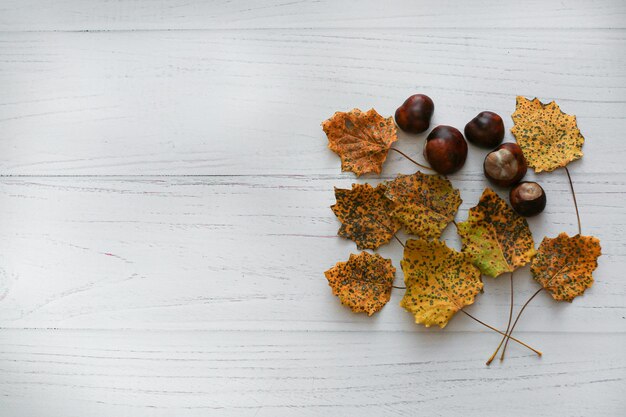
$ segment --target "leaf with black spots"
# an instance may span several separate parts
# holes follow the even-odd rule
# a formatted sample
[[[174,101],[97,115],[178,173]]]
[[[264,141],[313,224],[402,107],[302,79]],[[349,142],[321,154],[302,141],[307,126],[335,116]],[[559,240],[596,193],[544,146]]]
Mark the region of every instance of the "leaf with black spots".
[[[470,209],[467,221],[458,224],[458,232],[462,240],[463,246],[462,251],[470,255],[475,265],[480,269],[483,274],[494,277],[506,272],[511,272],[529,262],[536,252],[534,248],[534,242],[526,219],[519,215],[501,198],[492,189],[486,188],[483,193],[478,204]]]
[[[389,259],[382,258],[378,253],[373,255],[363,251],[358,255],[351,254],[347,262],[340,262],[324,273],[326,277],[334,295],[338,296],[342,304],[351,308],[353,312],[365,312],[370,316],[381,309],[389,301],[396,270]]]
[[[546,171],[552,171],[560,167],[565,167],[569,162],[583,157],[582,148],[584,139],[577,125],[576,116],[564,113],[554,101],[546,104],[537,99],[529,100],[522,96],[518,96],[516,102],[516,111],[511,115],[515,125],[511,130],[523,152],[529,166],[537,172]]]
[[[336,204],[330,207],[342,224],[338,232],[340,236],[353,240],[357,245],[357,249],[376,249],[383,244],[388,243],[400,227],[399,222],[391,216],[394,203],[385,197],[385,187],[382,183],[375,188],[368,184],[352,184],[352,190],[335,188]]]
[[[586,289],[592,286],[594,280],[592,274],[597,266],[597,260],[601,253],[600,241],[596,237],[576,235],[570,238],[565,232],[554,238],[544,238],[539,247],[537,254],[531,264],[531,271],[533,278],[543,286],[552,296],[556,301],[566,301],[570,302],[576,297],[583,294]]]
[[[437,325],[443,328],[453,316],[457,312],[464,307],[473,303],[476,295],[482,290],[483,284],[480,278],[480,272],[472,263],[468,255],[447,247],[445,243],[437,240],[429,241],[420,239],[407,241],[401,263],[405,279],[406,291],[400,305],[415,316],[415,323],[420,323],[426,326]]]
[[[443,230],[454,218],[456,212],[462,201],[459,190],[453,187],[450,181],[439,175],[427,175],[420,172],[410,175],[399,175],[392,181],[386,183],[386,197],[393,201],[395,205],[391,213],[402,225],[407,232],[425,239],[439,238]]]

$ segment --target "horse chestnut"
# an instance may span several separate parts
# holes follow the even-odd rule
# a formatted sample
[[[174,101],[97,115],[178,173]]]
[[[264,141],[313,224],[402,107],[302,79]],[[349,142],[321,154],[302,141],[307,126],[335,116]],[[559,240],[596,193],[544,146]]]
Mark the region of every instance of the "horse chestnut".
[[[478,146],[488,148],[492,148],[500,144],[504,137],[505,130],[503,120],[498,114],[488,111],[483,111],[466,124],[464,131],[468,141]]]
[[[527,182],[525,181],[512,188],[509,196],[511,205],[516,212],[521,215],[527,217],[535,216],[543,211],[546,205],[546,196],[542,187],[537,182]]]
[[[398,126],[404,131],[411,133],[422,133],[428,129],[434,110],[434,103],[428,96],[421,94],[415,94],[406,99],[404,103],[395,111],[395,119]]]
[[[426,142],[424,150],[424,155],[434,170],[443,175],[449,174],[457,171],[464,165],[467,155],[468,149],[467,144],[462,134],[454,127],[444,125],[440,125],[433,129],[428,136]]]
[[[485,176],[491,181],[499,186],[508,187],[518,182],[523,178],[527,171],[527,165],[521,149],[516,143],[503,143],[485,157],[483,168]]]

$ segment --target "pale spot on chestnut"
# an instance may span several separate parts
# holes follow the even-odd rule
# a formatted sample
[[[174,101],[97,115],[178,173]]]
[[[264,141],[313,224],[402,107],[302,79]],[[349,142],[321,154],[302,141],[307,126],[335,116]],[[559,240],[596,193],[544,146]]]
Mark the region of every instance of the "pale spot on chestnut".
[[[483,168],[486,177],[495,184],[506,187],[514,184],[518,182],[523,178],[527,171],[527,165],[520,147],[514,143],[506,143],[501,145],[491,152],[485,158]]]
[[[500,149],[500,150],[489,153],[486,158],[484,164],[484,168],[490,177],[500,180],[507,180],[517,175],[518,165],[514,155],[508,149]]]
[[[525,182],[520,184],[518,188],[519,193],[521,198],[525,200],[533,200],[539,198],[543,194],[543,190],[541,186],[534,182]]]
[[[511,205],[516,212],[522,216],[529,217],[539,214],[544,210],[547,201],[545,193],[542,187],[537,182],[522,182],[511,189],[509,196]]]

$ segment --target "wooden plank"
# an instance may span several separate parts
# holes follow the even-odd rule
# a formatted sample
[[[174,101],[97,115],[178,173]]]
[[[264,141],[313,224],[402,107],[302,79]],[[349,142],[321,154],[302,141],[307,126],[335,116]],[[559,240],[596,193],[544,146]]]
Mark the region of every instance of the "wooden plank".
[[[624,414],[623,391],[626,363],[623,353],[626,343],[625,334],[588,334],[575,337],[569,334],[524,333],[525,337],[542,345],[547,352],[541,360],[513,346],[506,361],[486,367],[484,361],[491,346],[497,344],[497,337],[490,334],[468,333],[415,335],[410,333],[385,334],[366,332],[345,333],[325,332],[196,332],[17,330],[0,330],[0,407],[6,415],[17,417],[39,415],[50,417],[69,417],[125,415],[140,416],[306,416],[332,415],[371,417],[385,415],[482,416],[505,410],[507,416],[552,415],[612,417]]]
[[[135,178],[4,178],[0,180],[0,327],[13,327],[256,330],[391,331],[426,332],[413,323],[412,317],[398,306],[403,291],[394,291],[391,301],[381,313],[371,318],[351,313],[333,297],[322,272],[356,252],[354,243],[336,236],[339,224],[328,207],[334,203],[333,186],[348,187],[353,179],[344,177],[239,177]],[[626,223],[623,180],[602,174],[576,178],[584,232],[601,238],[603,251],[593,288],[573,303],[557,303],[544,294],[531,304],[520,325],[519,330],[583,332],[623,332],[626,311],[622,272],[626,267],[623,236]],[[550,202],[545,213],[529,221],[537,242],[544,236],[554,236],[563,230],[575,234],[576,220],[565,175],[552,175],[543,182]],[[486,279],[486,291],[469,310],[497,326],[505,326],[509,300],[509,279]],[[466,219],[468,208],[474,205],[486,184],[480,177],[464,176],[454,178],[465,199],[457,219]],[[517,307],[537,288],[526,267],[515,275]],[[378,250],[385,257],[391,258],[398,269],[397,284],[403,280],[399,265],[403,249],[395,241]],[[481,330],[476,324],[463,316],[454,318],[445,332]],[[461,248],[452,225],[444,235],[450,246]]]
[[[331,2],[140,0],[111,2],[4,0],[0,6],[0,414],[13,417],[156,416],[364,416],[397,415],[615,416],[624,414],[626,293],[621,278],[626,267],[624,236],[626,228],[623,124],[626,99],[626,4],[621,1],[457,1]],[[508,128],[516,94],[557,100],[565,112],[576,114],[587,140],[584,159],[571,165],[585,232],[601,238],[603,251],[594,286],[571,304],[557,303],[544,294],[532,302],[519,325],[519,337],[545,352],[542,360],[513,344],[506,362],[483,365],[500,338],[460,315],[445,330],[420,328],[398,305],[402,292],[394,290],[390,304],[372,318],[352,314],[333,297],[321,272],[357,250],[352,242],[336,237],[338,223],[328,208],[334,201],[332,186],[349,187],[355,176],[339,173],[339,159],[328,150],[319,123],[337,110],[374,107],[389,116],[407,95],[420,91],[432,95],[437,105],[434,122],[461,126],[485,108],[503,114]],[[549,193],[546,213],[529,221],[537,242],[562,231],[576,232],[576,220],[564,172],[535,176]],[[503,329],[510,299],[508,277],[485,279],[485,292],[468,311]],[[481,168],[485,152],[472,148],[466,168],[451,178],[465,199],[457,218],[462,221],[486,185]],[[537,287],[525,267],[516,274],[516,309]],[[394,153],[386,164],[382,180],[416,168]],[[419,159],[424,138],[402,135],[398,147]],[[378,251],[399,266],[401,247],[394,241]],[[449,245],[460,248],[452,225],[444,235]]]
[[[4,0],[0,9],[0,30],[9,31],[34,30],[128,30],[246,28],[357,28],[514,28],[525,30],[540,28],[552,29],[573,28],[625,28],[626,7],[621,0],[607,0],[596,2],[572,0],[565,3],[555,0],[528,0],[524,2],[495,0],[483,0],[479,3],[448,0],[433,2],[422,0],[397,0],[385,3],[374,0],[362,0],[356,7],[352,2],[324,0],[314,2],[302,1],[287,2],[276,0],[263,0],[251,2],[169,0],[141,0],[109,2],[72,0],[51,3],[34,0]]]
[[[625,142],[621,138],[626,90],[626,32],[622,30],[547,31],[419,30],[300,30],[72,33],[0,33],[0,86],[0,175],[268,174],[338,174],[339,159],[327,149],[320,123],[338,110],[374,107],[389,116],[408,95],[422,91],[434,97],[436,108],[433,124],[449,124],[461,128],[480,111],[487,109],[500,113],[510,129],[516,94],[557,100],[566,112],[576,114],[587,140],[584,160],[575,167],[579,174],[606,172],[624,173]],[[480,174],[484,152],[473,148],[464,172]],[[416,155],[421,153],[422,141],[402,134],[399,146]],[[385,172],[412,170],[408,162]]]

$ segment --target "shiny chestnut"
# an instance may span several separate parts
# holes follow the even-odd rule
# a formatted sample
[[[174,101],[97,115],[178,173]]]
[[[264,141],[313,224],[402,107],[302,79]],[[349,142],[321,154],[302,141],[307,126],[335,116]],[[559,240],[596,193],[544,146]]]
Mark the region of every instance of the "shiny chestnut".
[[[481,147],[492,148],[500,144],[504,138],[505,130],[503,120],[498,114],[488,111],[483,111],[466,124],[464,131],[466,139],[473,144]]]
[[[434,110],[434,104],[431,98],[423,94],[415,94],[406,99],[402,105],[396,110],[395,115],[396,124],[404,131],[410,133],[422,133],[428,129]]]
[[[520,147],[515,143],[503,143],[485,157],[483,166],[485,176],[496,185],[507,187],[517,183],[524,177],[527,171],[527,164]]]
[[[520,183],[511,189],[509,196],[511,205],[516,212],[521,215],[527,217],[535,216],[543,211],[546,205],[546,196],[542,187],[537,182],[525,182]]]
[[[428,136],[426,142],[424,150],[424,155],[434,170],[443,175],[449,174],[458,171],[464,164],[467,156],[468,148],[466,141],[460,131],[453,127],[444,125],[440,125],[433,129]]]

